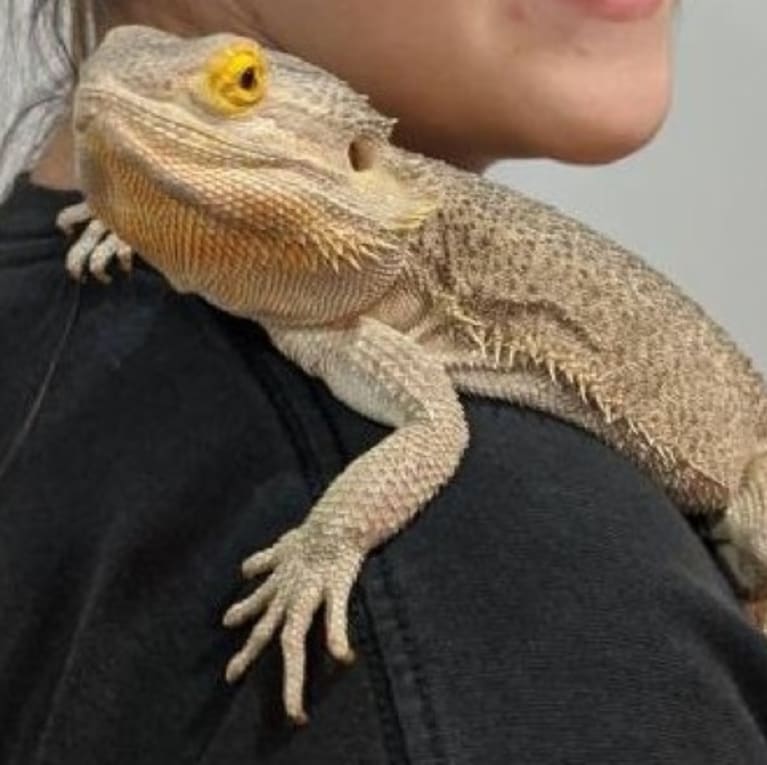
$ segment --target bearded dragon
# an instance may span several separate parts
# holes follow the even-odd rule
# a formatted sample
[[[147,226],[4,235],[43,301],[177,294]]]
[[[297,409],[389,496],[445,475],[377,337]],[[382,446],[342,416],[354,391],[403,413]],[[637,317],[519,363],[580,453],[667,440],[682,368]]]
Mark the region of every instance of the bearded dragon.
[[[541,410],[585,428],[650,472],[683,511],[708,517],[747,603],[767,599],[767,386],[750,362],[693,301],[638,257],[553,208],[451,165],[400,149],[390,141],[394,121],[373,110],[367,99],[325,70],[242,37],[222,34],[187,41],[143,26],[112,29],[83,68],[75,99],[73,125],[84,203],[61,213],[59,223],[66,231],[81,223],[85,230],[67,254],[67,268],[75,278],[89,273],[108,282],[107,265],[116,258],[126,269],[136,251],[181,292],[195,293],[226,312],[258,322],[281,352],[359,413],[394,428],[392,434],[352,463],[332,482],[302,524],[241,564],[245,578],[270,575],[251,595],[230,607],[223,618],[228,627],[256,620],[246,644],[229,662],[225,677],[234,682],[279,632],[284,660],[284,701],[289,717],[304,723],[305,637],[315,614],[324,604],[329,652],[341,662],[353,659],[346,626],[349,596],[366,555],[407,525],[454,473],[470,439],[459,393],[492,397]]]

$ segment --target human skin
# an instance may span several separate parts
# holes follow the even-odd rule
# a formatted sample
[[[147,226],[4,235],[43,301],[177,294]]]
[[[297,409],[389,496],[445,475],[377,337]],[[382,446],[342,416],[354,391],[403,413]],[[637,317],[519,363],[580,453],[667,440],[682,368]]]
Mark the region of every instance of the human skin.
[[[586,4],[565,0],[419,0],[221,0],[216,3],[191,3],[178,0],[160,4],[139,0],[113,1],[103,27],[138,22],[188,36],[225,31],[256,37],[331,70],[368,95],[375,107],[399,120],[394,140],[407,147],[477,171],[503,157],[548,157],[576,163],[602,163],[622,157],[644,145],[656,133],[667,112],[671,87],[671,43],[674,0],[663,0],[652,14],[612,21],[590,13]],[[68,126],[57,129],[32,178],[48,186],[76,188]]]

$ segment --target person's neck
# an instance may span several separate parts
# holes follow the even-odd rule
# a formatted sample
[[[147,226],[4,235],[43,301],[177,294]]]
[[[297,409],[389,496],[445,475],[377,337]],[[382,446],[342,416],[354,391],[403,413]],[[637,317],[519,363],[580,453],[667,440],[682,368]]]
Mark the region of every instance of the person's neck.
[[[32,182],[37,185],[60,190],[79,190],[79,185],[75,169],[74,148],[74,142],[69,119],[64,119],[58,123],[30,175]]]

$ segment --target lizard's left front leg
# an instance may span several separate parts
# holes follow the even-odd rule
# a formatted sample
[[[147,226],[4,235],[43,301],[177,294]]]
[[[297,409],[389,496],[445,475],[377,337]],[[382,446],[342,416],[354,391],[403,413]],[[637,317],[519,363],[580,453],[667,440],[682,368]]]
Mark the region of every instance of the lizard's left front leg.
[[[247,579],[271,571],[269,578],[249,597],[230,607],[223,620],[227,626],[239,625],[261,613],[243,649],[233,657],[226,670],[229,682],[241,676],[280,626],[285,667],[284,699],[288,715],[298,722],[306,722],[302,701],[305,669],[305,637],[315,613],[323,603],[326,608],[326,628],[329,651],[339,660],[348,661],[353,657],[347,637],[347,608],[349,595],[366,554],[404,527],[454,473],[468,439],[465,417],[452,384],[443,367],[412,340],[373,319],[362,319],[352,329],[269,329],[276,346],[308,372],[323,379],[337,397],[362,414],[396,428],[395,432],[350,464],[328,488],[301,526],[286,533],[275,545],[246,559],[242,570]]]

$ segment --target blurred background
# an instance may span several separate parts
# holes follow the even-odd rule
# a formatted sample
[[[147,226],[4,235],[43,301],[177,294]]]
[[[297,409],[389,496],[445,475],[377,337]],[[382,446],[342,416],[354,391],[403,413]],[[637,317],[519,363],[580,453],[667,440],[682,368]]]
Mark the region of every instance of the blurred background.
[[[502,163],[490,173],[495,179],[553,203],[633,249],[684,287],[719,323],[726,327],[764,372],[767,368],[767,0],[683,0],[677,31],[677,82],[674,106],[664,130],[649,147],[629,159],[604,168],[575,168],[542,161]],[[25,41],[26,30],[10,23],[0,0],[0,137],[7,130],[20,96],[30,98],[29,81],[47,85],[36,71],[19,76],[23,61],[10,51],[10,35]],[[41,112],[24,129],[12,149],[0,156],[0,196],[18,170],[45,121]]]
[[[667,124],[653,143],[629,159],[607,167],[577,168],[541,161],[501,163],[490,173],[495,179],[553,203],[630,247],[685,288],[748,351],[762,371],[767,373],[767,0],[683,0],[677,29],[676,98]]]

